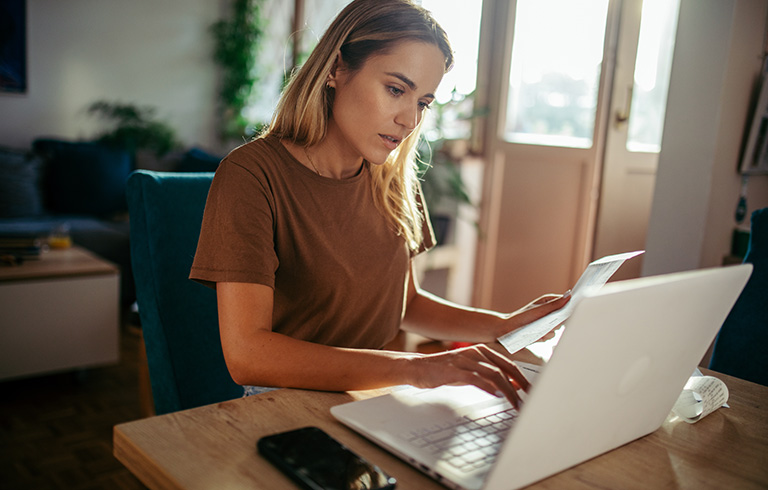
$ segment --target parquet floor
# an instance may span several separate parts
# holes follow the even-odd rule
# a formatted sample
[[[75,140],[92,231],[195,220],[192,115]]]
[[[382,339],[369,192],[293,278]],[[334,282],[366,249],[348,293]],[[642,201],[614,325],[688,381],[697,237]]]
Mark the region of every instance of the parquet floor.
[[[139,336],[134,329],[124,328],[121,337],[121,360],[118,365],[91,369],[75,373],[56,374],[20,380],[0,382],[0,489],[145,489],[143,485],[112,456],[112,428],[115,424],[140,418],[138,387],[138,374]]]

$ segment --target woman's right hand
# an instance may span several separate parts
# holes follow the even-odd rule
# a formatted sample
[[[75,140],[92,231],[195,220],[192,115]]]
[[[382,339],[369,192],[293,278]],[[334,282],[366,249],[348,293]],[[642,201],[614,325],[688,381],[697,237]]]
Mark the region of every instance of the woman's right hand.
[[[415,356],[409,358],[410,368],[413,374],[409,384],[422,388],[432,388],[447,384],[462,385],[473,385],[495,396],[501,394],[506,397],[515,408],[520,408],[521,400],[518,390],[528,391],[530,384],[516,365],[511,361],[484,344],[476,345],[433,354]]]

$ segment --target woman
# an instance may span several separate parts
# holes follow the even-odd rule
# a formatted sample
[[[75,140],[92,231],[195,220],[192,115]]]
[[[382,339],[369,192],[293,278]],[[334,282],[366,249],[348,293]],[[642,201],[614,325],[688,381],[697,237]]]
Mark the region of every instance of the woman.
[[[431,355],[380,350],[402,329],[437,339],[484,343],[561,307],[568,299],[559,296],[510,315],[467,308],[447,302],[420,290],[411,268],[411,258],[435,245],[415,174],[414,155],[423,115],[453,58],[445,33],[426,11],[406,0],[354,0],[338,15],[306,62],[285,89],[268,130],[261,137],[234,150],[221,162],[210,190],[191,278],[217,288],[222,349],[234,382],[247,386],[290,387],[333,391],[365,389],[402,384],[431,387],[452,383],[475,385],[491,393],[500,393],[518,404],[517,390],[528,385],[515,365],[483,344]]]

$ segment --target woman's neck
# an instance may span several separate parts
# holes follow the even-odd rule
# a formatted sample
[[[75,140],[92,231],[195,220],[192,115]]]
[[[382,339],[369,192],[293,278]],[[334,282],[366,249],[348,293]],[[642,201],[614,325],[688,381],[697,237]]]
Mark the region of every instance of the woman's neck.
[[[282,143],[297,160],[309,169],[321,176],[340,180],[356,176],[362,167],[363,157],[350,145],[344,140],[333,125],[329,124],[325,139],[316,144],[308,147],[303,147],[286,140]]]

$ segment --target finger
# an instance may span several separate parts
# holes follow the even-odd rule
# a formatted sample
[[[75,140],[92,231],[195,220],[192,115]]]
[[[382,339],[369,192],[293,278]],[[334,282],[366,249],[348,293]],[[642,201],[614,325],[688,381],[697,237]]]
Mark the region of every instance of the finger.
[[[453,384],[472,385],[484,391],[493,396],[505,396],[515,408],[519,408],[522,402],[515,386],[511,384],[509,379],[497,368],[488,364],[480,364],[476,365],[474,370],[460,370],[459,377]]]
[[[563,322],[558,325],[550,330],[547,334],[540,339],[541,340],[550,340],[556,337],[562,330],[565,326],[565,322]]]
[[[477,345],[478,352],[485,358],[487,362],[497,367],[503,372],[505,376],[518,390],[521,389],[527,392],[530,388],[530,383],[516,364],[508,358],[500,354],[484,344]]]
[[[549,331],[545,334],[543,335],[537,340],[538,342],[552,340],[555,336],[555,332],[556,328],[553,328],[553,329]]]
[[[521,389],[527,392],[530,388],[531,384],[517,365],[517,364],[490,348],[484,345],[483,344],[484,352],[491,362],[502,370],[509,380],[510,379],[517,387],[517,389]]]
[[[540,305],[536,305],[521,312],[515,316],[520,321],[520,325],[523,325],[542,317],[565,306],[570,299],[570,297],[563,296]]]
[[[483,388],[479,385],[490,384],[491,389],[484,389],[492,394],[496,395],[500,393],[508,399],[515,408],[519,408],[521,404],[521,399],[518,393],[518,387],[514,384],[511,381],[500,368],[486,363],[481,363],[475,373],[479,378],[476,386]]]
[[[504,395],[516,409],[521,405],[521,398],[517,393],[519,389],[528,389],[530,385],[517,366],[508,359],[482,344],[472,346],[436,354],[421,356],[415,358],[426,362],[431,368],[427,370],[417,370],[425,374],[429,372],[434,373],[414,383],[421,387],[434,387],[443,384],[452,384],[473,385],[494,396]]]
[[[512,384],[516,390],[522,389],[527,392],[530,387],[530,383],[516,364],[510,360],[484,344],[478,344],[473,346],[466,348],[464,354],[471,362],[479,364],[484,364],[495,367],[499,372],[503,373],[505,384]],[[466,366],[465,369],[474,369],[474,366]]]
[[[570,298],[570,289],[564,294],[546,294],[541,296],[533,301],[529,303],[518,311],[520,313],[536,309],[542,306],[549,305],[555,303],[564,305]]]
[[[563,295],[557,294],[546,294],[541,296],[532,302],[531,304],[536,305],[542,305],[558,299],[562,297],[563,297]]]

